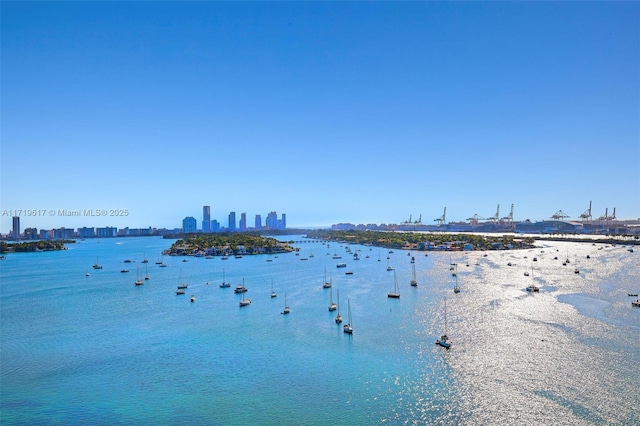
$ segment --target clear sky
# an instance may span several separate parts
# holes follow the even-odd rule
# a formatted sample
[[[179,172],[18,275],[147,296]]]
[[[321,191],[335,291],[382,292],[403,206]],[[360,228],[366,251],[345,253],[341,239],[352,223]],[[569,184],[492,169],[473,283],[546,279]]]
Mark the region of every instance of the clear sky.
[[[128,217],[21,217],[22,229],[85,226],[180,227],[185,215],[202,221],[202,205],[211,205],[212,218],[226,226],[228,212],[247,213],[250,227],[256,214],[287,213],[288,226],[323,226],[335,223],[397,223],[420,216],[429,225],[447,208],[447,221],[494,214],[499,203],[504,217],[514,203],[514,219],[542,220],[561,209],[575,219],[593,202],[594,217],[616,208],[617,218],[640,218],[640,2],[19,2],[1,1],[1,169],[1,232],[11,230],[10,209],[128,209]]]

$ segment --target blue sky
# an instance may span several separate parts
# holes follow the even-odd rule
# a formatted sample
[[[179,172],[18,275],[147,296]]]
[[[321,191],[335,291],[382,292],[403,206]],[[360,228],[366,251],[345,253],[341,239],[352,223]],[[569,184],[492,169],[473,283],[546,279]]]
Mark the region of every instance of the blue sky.
[[[212,217],[226,225],[228,211],[246,212],[251,225],[255,214],[286,213],[289,226],[324,226],[339,222],[396,223],[422,215],[423,223],[433,223],[446,205],[448,221],[493,215],[498,204],[506,217],[513,202],[515,220],[547,218],[560,209],[576,218],[592,203],[595,217],[615,207],[618,218],[640,218],[640,2],[9,2],[1,2],[2,84],[1,209],[128,209],[128,217],[22,217],[22,226],[43,228],[92,226],[179,227],[185,215],[202,219],[202,205],[211,205]],[[11,217],[1,216],[0,231],[11,230]]]

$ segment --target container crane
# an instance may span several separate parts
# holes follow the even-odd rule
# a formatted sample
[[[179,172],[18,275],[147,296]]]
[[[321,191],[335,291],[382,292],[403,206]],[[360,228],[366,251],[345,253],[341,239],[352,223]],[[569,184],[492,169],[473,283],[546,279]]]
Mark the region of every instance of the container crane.
[[[442,225],[446,223],[446,207],[444,207],[444,211],[442,216],[438,218],[434,219],[435,220],[433,221],[438,223],[438,225]]]
[[[569,218],[570,216],[565,213],[561,210],[558,210],[555,214],[551,216],[551,219],[558,220],[564,220],[565,218]]]
[[[512,202],[511,207],[510,213],[509,215],[504,217],[500,219],[502,221],[513,222],[513,215],[514,209],[514,205]]]
[[[592,204],[591,200],[589,206],[588,210],[587,210],[578,217],[581,219],[587,221],[591,221],[592,219],[591,206],[592,208]]]

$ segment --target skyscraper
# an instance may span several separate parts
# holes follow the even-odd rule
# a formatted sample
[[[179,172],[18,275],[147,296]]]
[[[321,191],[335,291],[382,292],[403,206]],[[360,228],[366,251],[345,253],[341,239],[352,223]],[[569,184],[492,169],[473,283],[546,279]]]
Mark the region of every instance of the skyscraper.
[[[239,231],[241,232],[245,232],[247,229],[246,213],[241,213],[239,225]]]
[[[274,210],[267,215],[266,222],[265,226],[269,229],[277,229],[277,214]]]
[[[255,217],[255,229],[258,230],[262,228],[261,215],[259,214],[258,213]]]
[[[203,213],[202,230],[205,234],[211,232],[211,227],[210,210],[210,206],[203,206]]]
[[[234,212],[230,212],[228,218],[228,231],[233,232],[236,230],[236,213]]]
[[[193,217],[185,217],[183,220],[183,232],[188,233],[193,233],[197,232],[197,220]]]
[[[20,239],[20,217],[18,216],[13,216],[12,221],[12,235],[13,239],[18,240]]]

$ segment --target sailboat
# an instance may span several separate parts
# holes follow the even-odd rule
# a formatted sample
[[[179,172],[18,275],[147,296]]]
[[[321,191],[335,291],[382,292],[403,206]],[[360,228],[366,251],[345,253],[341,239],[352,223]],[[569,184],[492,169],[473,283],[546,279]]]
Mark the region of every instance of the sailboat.
[[[332,297],[332,287],[330,290],[330,303],[328,307],[329,312],[330,311],[333,311],[337,309],[337,307],[336,303],[333,302]]]
[[[148,268],[146,264],[145,266],[145,275],[144,279],[147,280],[151,279],[150,278],[150,276],[148,274]]]
[[[183,290],[187,288],[188,286],[188,284],[180,281],[182,281],[181,274],[181,269],[180,271],[180,280],[179,284],[177,288],[180,290],[181,289]]]
[[[410,282],[410,285],[414,287],[417,287],[418,283],[417,283],[415,267],[415,262],[412,262],[412,278]]]
[[[236,294],[243,293],[247,292],[249,290],[245,287],[244,282],[244,277],[243,280],[242,284],[237,285],[234,291]]]
[[[389,271],[391,271],[395,269],[391,267],[389,263],[389,255],[387,258],[387,266],[386,270]]]
[[[285,306],[281,314],[285,314],[285,315],[290,313],[290,309],[288,305],[287,304],[287,296],[285,291]]]
[[[343,326],[343,332],[348,334],[352,334],[353,332],[352,320],[351,315],[350,306],[350,302],[348,298],[348,323],[344,325]]]
[[[222,283],[218,286],[221,288],[228,288],[232,285],[231,284],[225,281],[225,271],[223,267],[223,278]]]
[[[338,325],[339,324],[342,322],[342,316],[340,313],[339,306],[339,290],[337,290],[337,298],[338,302],[337,305],[338,313],[336,317],[335,316],[335,321]]]
[[[144,280],[141,279],[139,273],[139,266],[137,269],[137,278],[135,282],[133,283],[137,286],[140,286],[144,284]]]
[[[143,253],[143,258],[142,263],[146,263],[144,264],[148,263],[148,259],[146,259],[146,255],[147,254]]]
[[[325,268],[324,275],[324,279],[323,288],[331,288],[332,286],[332,281],[327,281],[326,276],[326,266]]]
[[[388,293],[388,298],[400,298],[400,294],[398,290],[398,286],[396,276],[395,270],[394,272],[394,289],[393,291]]]
[[[539,292],[539,287],[536,286],[533,281],[533,265],[532,268],[531,274],[532,280],[532,282],[526,289],[527,292]]]
[[[102,269],[103,267],[98,262],[98,257],[96,257],[96,263],[92,266],[94,270],[95,269]]]
[[[447,333],[447,310],[446,297],[445,295],[444,304],[444,315],[445,321],[444,333],[435,343],[439,345],[448,349],[450,348],[452,341],[448,338]]]
[[[273,287],[273,279],[271,282],[271,293],[270,297],[273,298],[277,297],[277,295],[274,290]]]
[[[456,266],[456,273],[455,271],[454,275],[456,279],[456,283],[453,290],[455,294],[456,293],[459,293],[461,290],[458,284],[457,269],[457,264]]]
[[[176,295],[184,295],[185,293],[185,289],[187,288],[187,284],[181,282],[182,280],[181,274],[181,270],[180,269],[180,274],[179,283],[178,287],[176,291]]]
[[[251,305],[251,300],[246,298],[245,297],[243,293],[243,296],[239,303],[239,306],[241,307],[248,306],[250,303]],[[244,288],[244,290],[242,293],[246,292],[246,288],[244,286],[244,277],[243,279],[242,288]]]

